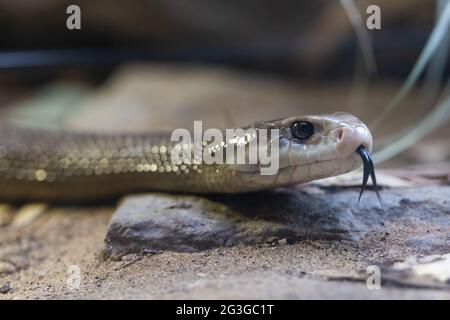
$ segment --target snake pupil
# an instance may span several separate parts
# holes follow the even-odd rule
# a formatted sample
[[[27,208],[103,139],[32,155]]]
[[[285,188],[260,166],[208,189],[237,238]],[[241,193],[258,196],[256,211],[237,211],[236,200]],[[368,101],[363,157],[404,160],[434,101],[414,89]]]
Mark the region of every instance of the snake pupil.
[[[301,122],[295,122],[292,126],[291,128],[293,136],[298,139],[303,140],[304,140],[312,136],[314,132],[314,127],[311,123],[303,121],[299,121]]]

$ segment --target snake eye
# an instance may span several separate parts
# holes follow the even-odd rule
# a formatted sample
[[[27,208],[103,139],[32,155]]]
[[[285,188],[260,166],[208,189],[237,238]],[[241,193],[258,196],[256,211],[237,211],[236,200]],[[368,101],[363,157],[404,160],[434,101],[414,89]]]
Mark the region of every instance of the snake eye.
[[[314,127],[311,123],[302,121],[298,122],[296,122],[291,126],[291,130],[294,137],[301,140],[305,140],[313,135],[314,131]]]

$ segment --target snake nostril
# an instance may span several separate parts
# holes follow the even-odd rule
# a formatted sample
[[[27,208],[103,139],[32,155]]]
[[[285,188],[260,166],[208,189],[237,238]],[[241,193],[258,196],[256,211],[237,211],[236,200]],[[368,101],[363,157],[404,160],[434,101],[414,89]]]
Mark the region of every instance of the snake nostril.
[[[344,132],[343,128],[339,128],[341,129],[338,129],[337,135],[338,141],[341,141],[343,137],[344,133]]]

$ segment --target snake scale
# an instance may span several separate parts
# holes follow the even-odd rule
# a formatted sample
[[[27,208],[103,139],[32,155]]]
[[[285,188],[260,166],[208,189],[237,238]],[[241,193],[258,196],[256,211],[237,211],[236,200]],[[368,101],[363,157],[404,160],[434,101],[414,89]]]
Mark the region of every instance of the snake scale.
[[[325,115],[311,115],[256,122],[245,128],[279,129],[279,171],[273,175],[260,175],[261,163],[249,165],[230,164],[180,163],[172,161],[171,152],[175,145],[170,138],[170,133],[126,134],[94,134],[20,127],[4,123],[0,124],[0,200],[89,200],[109,197],[132,192],[150,190],[197,193],[231,193],[246,192],[291,185],[343,174],[361,166],[361,158],[356,149],[361,145],[369,159],[372,148],[372,137],[366,125],[355,117],[345,112]],[[233,147],[234,142],[228,141],[221,148]]]

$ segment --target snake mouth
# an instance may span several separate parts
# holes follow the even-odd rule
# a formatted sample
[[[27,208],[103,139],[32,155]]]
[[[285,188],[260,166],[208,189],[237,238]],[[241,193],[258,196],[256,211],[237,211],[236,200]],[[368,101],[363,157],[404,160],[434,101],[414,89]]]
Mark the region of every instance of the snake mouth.
[[[374,190],[382,208],[383,206],[376,179],[375,171],[373,161],[370,154],[368,150],[364,145],[360,145],[356,150],[356,153],[361,157],[363,164],[363,179],[359,196],[358,200],[358,204],[367,184],[369,176],[371,177],[374,188]]]

